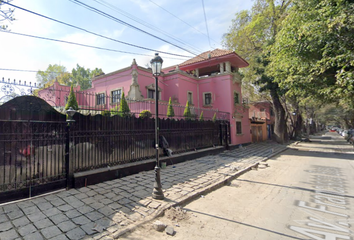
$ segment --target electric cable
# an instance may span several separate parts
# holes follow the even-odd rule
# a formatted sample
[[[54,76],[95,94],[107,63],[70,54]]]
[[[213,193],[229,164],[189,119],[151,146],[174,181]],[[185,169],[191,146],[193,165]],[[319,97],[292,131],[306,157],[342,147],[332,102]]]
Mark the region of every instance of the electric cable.
[[[211,46],[209,33],[207,21],[206,12],[205,11],[204,0],[202,0],[202,3],[204,15],[205,23],[207,32],[207,36],[209,41],[209,45],[211,49],[212,47]]]
[[[34,38],[51,41],[70,44],[79,46],[84,47],[91,48],[108,51],[123,53],[128,54],[146,56],[152,56],[149,54],[145,54],[135,53],[124,51],[106,48],[99,47],[95,46],[78,43],[62,40],[55,39],[44,37],[32,35],[21,33],[5,31],[0,30],[0,33],[7,33],[17,35]],[[168,57],[164,57],[164,58],[180,60],[184,60],[185,59],[174,58]]]
[[[191,25],[187,22],[183,20],[177,16],[166,9],[159,5],[153,1],[152,0],[148,0],[157,6],[158,7],[165,11],[171,15],[187,25],[191,28],[192,28],[198,32],[208,37],[209,39],[209,36],[204,33]],[[210,39],[216,43],[218,43],[218,42],[212,39]],[[204,7],[204,4],[203,5]]]
[[[140,19],[127,12],[123,11],[123,10],[118,8],[112,4],[109,3],[103,0],[92,0],[114,11],[119,13],[128,18],[150,29],[158,32],[178,42],[195,50],[198,52],[202,52],[203,51],[190,44],[182,40],[155,26],[151,24],[148,24],[147,22]]]
[[[191,56],[187,56],[183,55],[170,53],[158,50],[156,50],[140,46],[128,43],[121,41],[95,33],[80,27],[75,26],[71,24],[66,23],[59,20],[54,19],[50,17],[46,16],[43,15],[21,7],[11,4],[7,2],[3,2],[3,3],[11,6],[16,8],[30,13],[47,19],[64,25],[92,34],[96,36],[100,37],[117,42],[123,44],[133,47],[134,47],[146,50],[162,53],[175,56],[182,57],[191,58]]]
[[[157,36],[139,28],[126,22],[100,10],[96,8],[86,4],[78,0],[69,0],[69,1],[74,3],[87,9],[105,17],[124,25],[141,32],[157,39],[176,47],[187,52],[192,54],[196,56],[197,54],[189,50],[179,46],[175,44]]]

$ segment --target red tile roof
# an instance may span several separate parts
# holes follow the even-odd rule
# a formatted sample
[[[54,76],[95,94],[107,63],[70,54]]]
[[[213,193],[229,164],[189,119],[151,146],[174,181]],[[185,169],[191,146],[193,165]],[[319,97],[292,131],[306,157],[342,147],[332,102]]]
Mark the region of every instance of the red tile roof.
[[[205,53],[200,54],[197,56],[182,63],[179,65],[182,66],[187,65],[199,62],[209,59],[209,58],[213,58],[223,56],[234,53],[236,52],[229,50],[218,49],[214,49],[216,50],[209,51],[203,52]]]

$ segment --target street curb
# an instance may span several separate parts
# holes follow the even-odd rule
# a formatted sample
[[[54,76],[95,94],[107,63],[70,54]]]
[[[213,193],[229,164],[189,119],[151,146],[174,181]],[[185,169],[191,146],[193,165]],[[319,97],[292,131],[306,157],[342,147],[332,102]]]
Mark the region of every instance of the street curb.
[[[205,195],[228,184],[228,183],[249,171],[253,168],[258,166],[260,162],[264,162],[277,155],[289,149],[289,144],[287,147],[280,151],[272,154],[269,156],[248,166],[247,167],[232,174],[228,175],[224,175],[222,180],[217,179],[215,183],[208,186],[199,191],[194,192],[186,195],[177,200],[173,203],[167,203],[163,204],[163,200],[161,200],[162,205],[158,211],[154,215],[146,217],[144,220],[135,223],[120,231],[119,230],[111,235],[114,239],[118,239],[121,236],[129,232],[131,232],[140,226],[149,222],[158,217],[162,216],[165,211],[170,208],[186,204],[196,199],[202,195]]]

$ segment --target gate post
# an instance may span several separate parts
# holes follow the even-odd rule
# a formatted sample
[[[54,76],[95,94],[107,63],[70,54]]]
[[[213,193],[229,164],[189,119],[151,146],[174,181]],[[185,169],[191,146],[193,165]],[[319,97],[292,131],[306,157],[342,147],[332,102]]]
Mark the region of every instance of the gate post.
[[[225,149],[228,150],[229,150],[229,133],[228,135],[229,131],[228,125],[227,123],[223,124],[225,125],[225,132],[224,137]]]
[[[70,171],[71,173],[70,164],[70,156],[69,152],[70,146],[70,123],[67,123],[66,126],[65,143],[65,163],[66,181],[66,189],[68,189],[72,187],[72,181]]]
[[[220,140],[219,138],[220,142],[220,146],[223,146],[223,126],[222,128],[223,123],[221,122],[219,122],[219,131],[220,135],[219,133]]]

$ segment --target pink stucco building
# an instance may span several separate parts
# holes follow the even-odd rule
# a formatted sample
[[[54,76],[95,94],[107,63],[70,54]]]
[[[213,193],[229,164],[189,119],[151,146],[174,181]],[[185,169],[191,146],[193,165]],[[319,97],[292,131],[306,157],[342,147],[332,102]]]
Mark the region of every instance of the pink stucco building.
[[[187,99],[191,106],[199,111],[203,110],[204,117],[208,112],[207,109],[213,109],[217,111],[226,112],[230,122],[231,144],[241,144],[251,142],[249,115],[248,108],[244,104],[242,99],[241,84],[241,77],[238,72],[239,68],[247,67],[248,63],[233,51],[216,49],[214,50],[205,52],[178,65],[169,67],[163,68],[163,72],[159,78],[159,89],[158,96],[161,103],[165,102],[167,107],[167,103],[170,97],[175,105],[180,105],[185,106]],[[128,100],[148,102],[154,104],[155,92],[155,81],[150,69],[138,66],[134,59],[131,65],[125,68],[106,74],[98,76],[92,79],[92,88],[76,94],[79,105],[81,109],[89,109],[95,107],[100,107],[103,109],[111,109],[117,105],[123,92]],[[88,93],[92,93],[95,97],[95,100],[91,100]],[[133,105],[129,105],[132,111],[138,111]],[[148,109],[153,113],[153,107]],[[193,112],[197,115],[201,112]],[[64,101],[62,97],[60,101]]]

